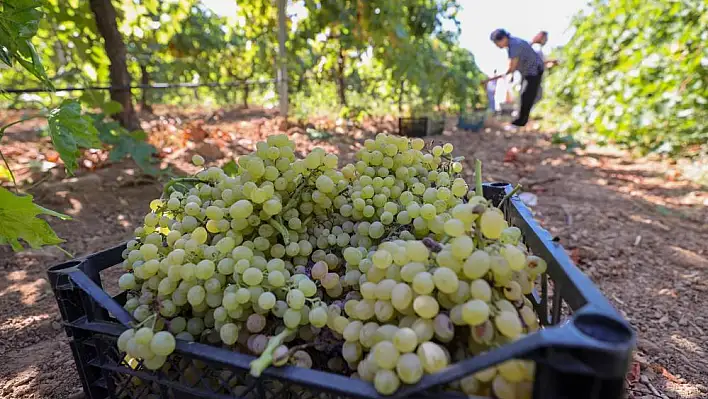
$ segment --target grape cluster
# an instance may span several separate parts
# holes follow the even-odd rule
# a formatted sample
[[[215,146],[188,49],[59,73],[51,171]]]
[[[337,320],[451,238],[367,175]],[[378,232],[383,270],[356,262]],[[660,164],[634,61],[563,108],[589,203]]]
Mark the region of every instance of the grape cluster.
[[[124,251],[124,273],[118,281],[120,288],[129,292],[124,306],[138,323],[119,337],[118,346],[131,359],[142,359],[146,368],[159,369],[175,349],[175,339],[215,344],[259,356],[251,365],[251,373],[257,377],[269,365],[294,364],[303,367],[320,367],[370,381],[381,394],[392,394],[403,384],[416,384],[424,375],[438,372],[454,362],[513,341],[540,328],[528,295],[547,265],[523,246],[520,229],[508,225],[502,212],[480,195],[481,181],[472,191],[461,177],[462,158],[452,158],[452,144],[427,148],[423,140],[379,134],[356,153],[356,162],[338,169],[338,157],[317,149],[298,160],[286,135],[274,135],[256,145],[255,151],[238,159],[238,172],[231,177],[218,167],[207,167],[192,177],[170,180],[162,197],[151,202],[149,212]],[[530,361],[511,360],[459,381],[451,386],[469,395],[494,393],[500,399],[530,397],[534,367]],[[325,364],[313,364],[312,353],[334,353]],[[205,161],[197,155],[192,161],[200,167]]]

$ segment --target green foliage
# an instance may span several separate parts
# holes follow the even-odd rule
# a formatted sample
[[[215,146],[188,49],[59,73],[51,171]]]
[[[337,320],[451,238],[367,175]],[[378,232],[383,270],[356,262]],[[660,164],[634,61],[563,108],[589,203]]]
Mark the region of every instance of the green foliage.
[[[43,13],[38,9],[43,3],[39,0],[16,0],[12,2],[0,2],[0,46],[0,61],[11,67],[15,61],[42,82],[51,88],[51,83],[48,78],[37,52],[30,40],[36,35],[39,25],[39,20]]]
[[[693,144],[708,143],[708,46],[708,3],[699,1],[642,0],[597,0],[590,14],[577,16],[573,23],[575,33],[569,44],[560,51],[561,66],[551,73],[546,86],[550,90],[546,96],[549,109],[565,116],[563,128],[567,131],[596,133],[612,141],[646,151],[656,150],[678,152]]]
[[[80,148],[96,148],[102,146],[98,138],[98,133],[90,117],[81,113],[81,106],[79,102],[75,100],[65,100],[59,107],[51,111],[48,116],[48,122],[49,134],[54,146],[64,163],[68,173],[72,174],[78,166],[77,160],[81,155]]]
[[[70,217],[44,208],[33,203],[31,195],[22,196],[14,194],[0,186],[0,245],[8,244],[16,251],[22,251],[24,247],[20,240],[24,241],[32,248],[38,248],[45,245],[56,245],[63,242],[50,227],[46,221],[37,217],[40,213],[60,218],[66,220]]]
[[[153,146],[146,142],[146,133],[142,130],[133,132],[129,132],[117,122],[113,121],[106,121],[104,114],[93,114],[93,123],[98,132],[98,137],[101,142],[112,146],[109,156],[109,161],[116,162],[128,156],[130,156],[142,171],[150,175],[156,175],[160,172],[155,166],[153,157],[157,151]]]

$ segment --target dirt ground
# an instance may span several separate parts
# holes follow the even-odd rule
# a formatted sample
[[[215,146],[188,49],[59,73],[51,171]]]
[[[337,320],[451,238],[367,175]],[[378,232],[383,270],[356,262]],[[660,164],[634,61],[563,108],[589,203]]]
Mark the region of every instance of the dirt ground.
[[[456,155],[465,155],[468,172],[475,156],[484,162],[484,180],[518,182],[537,196],[538,204],[533,208],[538,221],[561,241],[576,262],[635,328],[640,338],[629,378],[628,395],[633,398],[708,398],[708,360],[707,356],[708,328],[708,192],[684,180],[668,162],[631,159],[621,151],[591,147],[571,153],[551,144],[549,135],[532,130],[507,133],[492,123],[479,133],[450,130],[437,139],[453,142]],[[26,166],[32,161],[52,159],[45,139],[40,139],[29,123],[12,128],[3,140],[3,152],[10,157],[21,181],[30,178],[41,182],[27,189],[41,205],[72,215],[71,222],[51,221],[59,236],[67,241],[62,247],[76,255],[89,254],[126,240],[147,210],[149,201],[159,196],[161,181],[142,176],[130,161],[107,165],[101,153],[86,154],[85,168],[74,178],[65,178],[60,166],[43,173]],[[56,248],[13,253],[5,246],[0,251],[0,398],[79,398],[83,395],[55,301],[45,276],[47,268],[67,258]],[[174,173],[191,172],[187,161],[195,151],[218,164],[246,151],[271,131],[289,128],[284,121],[272,118],[267,112],[224,112],[199,115],[185,111],[179,116],[173,111],[160,117],[146,117],[144,123],[161,149],[162,162],[170,164]],[[318,141],[301,126],[288,131],[304,154],[316,144],[348,160],[365,138],[380,130],[395,130],[395,121],[388,119],[361,129],[319,121],[310,126],[333,133],[331,137]]]

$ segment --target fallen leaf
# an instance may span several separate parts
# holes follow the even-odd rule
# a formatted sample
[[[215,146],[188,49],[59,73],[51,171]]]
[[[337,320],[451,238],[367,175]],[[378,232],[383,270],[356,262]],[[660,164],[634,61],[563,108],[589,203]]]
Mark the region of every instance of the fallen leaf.
[[[670,381],[674,383],[681,383],[681,380],[675,376],[667,370],[663,366],[656,364],[651,364],[650,366],[655,372],[660,374],[666,378]]]
[[[503,161],[504,162],[512,162],[516,161],[517,157],[518,149],[517,147],[512,147],[506,151]]]
[[[626,380],[629,385],[632,385],[639,381],[640,377],[641,367],[639,363],[639,362],[634,361],[631,365],[626,377]]]

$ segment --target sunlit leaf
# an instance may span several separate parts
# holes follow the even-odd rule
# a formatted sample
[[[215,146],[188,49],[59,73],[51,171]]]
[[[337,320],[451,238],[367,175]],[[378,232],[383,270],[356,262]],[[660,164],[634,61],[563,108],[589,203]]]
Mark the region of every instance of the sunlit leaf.
[[[80,148],[95,148],[100,147],[101,143],[98,138],[98,133],[90,117],[81,114],[81,107],[77,100],[66,100],[57,108],[52,110],[48,117],[49,134],[52,140],[54,146],[64,163],[68,173],[73,174],[74,170],[78,167],[77,160],[81,156]]]
[[[41,213],[65,219],[71,219],[67,216],[44,208],[33,203],[31,195],[22,196],[14,194],[0,186],[0,245],[9,244],[16,252],[24,249],[23,241],[32,248],[39,248],[45,245],[55,245],[63,242],[52,229],[46,221],[37,217]]]

